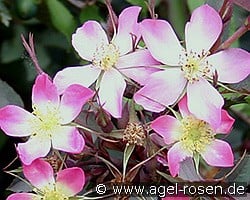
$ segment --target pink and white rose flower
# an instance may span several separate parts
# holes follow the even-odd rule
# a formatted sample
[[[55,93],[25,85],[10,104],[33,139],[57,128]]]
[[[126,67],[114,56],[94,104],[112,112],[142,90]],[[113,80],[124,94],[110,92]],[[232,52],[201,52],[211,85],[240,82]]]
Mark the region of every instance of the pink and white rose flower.
[[[166,105],[171,105],[177,102],[182,95],[186,93],[189,111],[198,118],[206,121],[216,127],[219,126],[221,119],[221,109],[224,103],[222,96],[219,93],[209,82],[213,82],[213,76],[218,76],[218,81],[224,83],[236,83],[242,80],[248,76],[250,72],[250,53],[240,48],[231,48],[212,53],[210,51],[212,47],[219,37],[222,31],[223,26],[221,18],[217,11],[208,5],[203,5],[193,11],[190,21],[186,23],[185,30],[185,49],[180,43],[172,27],[167,21],[158,19],[146,19],[141,22],[141,31],[144,42],[154,58],[165,65],[164,70],[153,73],[149,78],[146,85],[137,92],[134,96],[135,101],[149,111],[158,112],[164,110]]]
[[[53,169],[49,163],[41,159],[36,159],[29,165],[23,165],[23,171],[24,175],[34,188],[34,193],[15,193],[9,196],[6,200],[63,200],[67,200],[71,197],[73,197],[82,190],[85,183],[85,175],[83,170],[79,167],[75,167],[64,169],[58,172],[55,179]]]
[[[76,84],[68,87],[60,97],[56,87],[52,82],[47,75],[43,73],[37,77],[32,91],[32,102],[33,112],[31,113],[18,106],[12,105],[8,105],[0,109],[0,127],[7,135],[15,137],[29,137],[28,141],[24,143],[19,143],[17,146],[17,151],[22,162],[27,165],[37,158],[46,156],[49,152],[51,148],[71,153],[79,153],[84,149],[85,142],[82,136],[79,132],[76,127],[69,125],[78,115],[81,111],[82,107],[89,99],[93,97],[94,93],[91,89]]]
[[[134,51],[136,45],[141,37],[137,20],[141,8],[137,6],[132,6],[123,10],[118,19],[118,26],[112,39],[109,41],[108,37],[104,30],[98,22],[94,21],[88,21],[78,28],[72,37],[72,44],[75,49],[82,59],[90,61],[90,64],[84,66],[68,67],[57,73],[54,79],[54,83],[58,87],[60,92],[63,92],[70,84],[79,84],[88,87],[97,81],[96,88],[98,92],[99,101],[100,105],[114,117],[119,118],[121,117],[122,109],[122,99],[126,86],[125,80],[129,78],[143,85],[146,81],[149,74],[158,70],[154,69],[156,68],[144,67],[159,64],[151,55],[148,50],[143,49]]]
[[[167,154],[167,159],[170,172],[171,176],[175,176],[179,173],[180,163],[188,157],[193,157],[197,155],[201,156],[208,164],[212,166],[223,167],[228,167],[233,166],[234,162],[234,158],[232,150],[229,144],[226,142],[216,138],[216,133],[223,134],[228,134],[231,130],[234,120],[225,110],[221,109],[221,121],[219,125],[216,129],[213,128],[214,126],[203,120],[196,118],[189,110],[187,104],[187,96],[184,96],[179,103],[179,108],[181,115],[181,119],[176,119],[175,117],[168,115],[163,115],[154,120],[151,124],[151,128],[157,133],[164,139],[165,144],[172,145]]]

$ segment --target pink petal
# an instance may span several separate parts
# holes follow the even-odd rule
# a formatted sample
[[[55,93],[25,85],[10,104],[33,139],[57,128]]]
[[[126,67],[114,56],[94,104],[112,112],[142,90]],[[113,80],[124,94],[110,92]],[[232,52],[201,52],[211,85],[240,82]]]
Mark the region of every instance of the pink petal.
[[[184,117],[191,115],[191,114],[188,108],[187,101],[187,95],[185,95],[179,102],[178,104],[179,110],[183,118]]]
[[[139,50],[121,57],[120,57],[116,66],[118,67],[121,72],[133,80],[143,85],[147,82],[148,76],[154,72],[159,71],[159,69],[149,66],[152,66],[160,64],[160,63],[153,58],[148,50]]]
[[[70,85],[64,92],[62,96],[60,105],[59,110],[61,119],[60,123],[65,124],[69,123],[77,117],[81,111],[82,107],[89,99],[93,97],[94,93],[91,89],[84,87],[83,86],[74,84],[75,85]]]
[[[120,70],[122,74],[123,74],[131,79],[135,81],[141,85],[145,85],[147,82],[150,75],[155,72],[160,71],[156,68],[150,67],[136,67],[134,68],[122,69]]]
[[[85,65],[87,66],[68,67],[58,72],[57,73],[54,78],[54,83],[56,86],[59,93],[60,94],[69,86],[73,84],[79,84],[83,86],[88,87],[93,83],[95,82],[101,71],[102,70],[91,65]]]
[[[182,146],[181,142],[179,142],[175,144],[169,149],[167,157],[168,157],[168,162],[170,173],[174,178],[179,172],[180,163],[188,157],[192,157],[192,154],[191,154],[183,149]]]
[[[33,86],[32,93],[32,103],[37,107],[42,110],[47,106],[48,102],[53,105],[57,106],[59,102],[59,95],[57,91],[56,87],[52,82],[48,76],[48,75],[43,73],[43,74],[37,76],[35,83]]]
[[[217,90],[204,79],[200,78],[201,79],[197,82],[191,84],[189,83],[187,87],[187,93],[188,107],[191,113],[193,114],[199,119],[203,120],[207,122],[216,130],[217,127],[219,127],[221,119],[221,109],[224,103],[224,101],[222,97]]]
[[[112,116],[116,118],[120,118],[122,113],[122,99],[124,91],[125,91],[126,83],[123,77],[119,72],[114,69],[105,72],[100,83],[100,87],[99,92],[100,103],[106,111],[108,111]]]
[[[85,176],[84,172],[81,168],[77,167],[74,167],[66,169],[58,172],[56,180],[56,186],[59,191],[63,191],[63,193],[69,197],[73,196],[80,192],[82,190],[85,183]]]
[[[8,197],[6,200],[30,200],[39,199],[38,195],[30,193],[14,193],[16,194],[12,194],[9,196]]]
[[[31,123],[29,122],[36,120],[36,117],[30,113],[23,109],[17,106],[13,105],[8,105],[0,109],[0,126],[1,128],[7,135],[17,137],[22,137],[29,136],[31,133]]]
[[[60,150],[65,152],[74,153],[80,153],[83,149],[85,145],[85,142],[82,136],[75,127],[65,126],[61,126],[61,127],[57,132],[52,135],[52,147],[55,149]]]
[[[139,29],[139,26],[137,22],[139,13],[140,13],[141,7],[136,6],[132,6],[123,10],[121,14],[119,15],[118,24],[118,28],[117,33],[112,41],[119,49],[120,54],[123,55],[133,50],[133,36],[134,36],[136,40],[136,44],[139,40],[141,36]]]
[[[32,161],[38,158],[44,157],[49,153],[51,146],[51,142],[49,138],[45,136],[43,137],[38,135],[36,136],[32,136],[27,142],[18,144],[17,149],[19,156],[20,160],[26,165],[28,165],[32,163]]]
[[[212,55],[207,58],[208,62],[214,66],[218,73],[218,80],[222,82],[229,83],[236,83],[242,80],[247,77],[250,73],[250,53],[244,50],[237,48],[229,48],[231,49],[224,50]]]
[[[165,105],[170,105],[174,103],[183,92],[184,88],[186,84],[186,80],[183,76],[180,70],[181,69],[171,68],[163,71],[156,72],[151,75],[148,80],[148,84],[147,84],[137,92],[136,92],[134,96],[134,101],[135,99],[136,103],[141,105],[147,110],[155,112],[159,112],[165,109]]]
[[[231,117],[227,111],[222,109],[221,114],[221,121],[220,126],[216,129],[216,133],[222,133],[226,134],[230,132],[234,123],[235,119]]]
[[[180,127],[181,126],[179,121],[175,118],[171,116],[167,115],[163,115],[154,120],[151,124],[151,128],[157,133],[163,137],[166,144],[170,144],[175,142],[179,140],[180,136],[182,133]]]
[[[31,184],[39,189],[43,189],[43,188],[47,187],[51,188],[55,182],[54,177],[53,169],[49,163],[41,159],[36,159],[29,165],[24,165],[23,168],[23,172],[25,176],[30,182]]]
[[[229,167],[233,166],[234,162],[234,156],[232,150],[230,146],[227,142],[220,140],[217,139],[208,146],[206,148],[205,152],[201,153],[201,155],[208,164],[212,166],[225,167]]]
[[[105,32],[99,23],[95,21],[88,21],[85,23],[79,28],[76,31],[72,36],[72,44],[75,49],[80,56],[84,59],[90,61],[92,60],[97,48],[102,46],[108,44],[108,40],[107,36]]]
[[[163,20],[146,19],[141,22],[141,30],[144,42],[146,43],[146,45],[152,54],[155,59],[163,63],[171,66],[175,66],[179,65],[179,56],[183,54],[184,53],[184,49],[183,48],[180,44],[178,39],[174,31],[171,26],[168,22]]]
[[[200,53],[204,50],[206,52],[211,48],[218,38],[222,30],[222,22],[221,18],[217,12],[217,11],[208,5],[203,5],[194,10],[191,17],[190,22],[187,22],[185,29],[185,37],[187,50],[189,51],[191,50],[195,52]]]

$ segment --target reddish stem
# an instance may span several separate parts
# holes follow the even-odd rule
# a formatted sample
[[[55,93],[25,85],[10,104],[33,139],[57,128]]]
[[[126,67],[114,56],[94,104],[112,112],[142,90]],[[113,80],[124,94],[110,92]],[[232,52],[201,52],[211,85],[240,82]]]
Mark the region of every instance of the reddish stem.
[[[38,62],[38,59],[37,59],[34,46],[33,35],[31,32],[29,35],[29,45],[22,34],[21,37],[23,44],[31,59],[33,63],[38,74],[42,74],[43,72],[43,71],[40,66]]]
[[[248,16],[248,17],[244,25],[243,25],[230,37],[220,45],[219,49],[228,49],[226,48],[230,47],[231,44],[238,39],[249,30],[250,30],[250,25],[249,20],[250,22],[250,16]]]

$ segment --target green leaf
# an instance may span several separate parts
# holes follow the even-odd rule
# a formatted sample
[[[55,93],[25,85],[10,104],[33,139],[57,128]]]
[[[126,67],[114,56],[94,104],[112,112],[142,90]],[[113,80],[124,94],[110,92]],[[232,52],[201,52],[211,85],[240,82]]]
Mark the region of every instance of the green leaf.
[[[125,177],[127,165],[130,157],[131,156],[133,151],[134,151],[135,145],[133,145],[135,144],[131,145],[127,143],[127,144],[124,151],[123,162],[123,177]]]
[[[11,15],[10,15],[9,11],[5,5],[4,5],[3,1],[0,1],[0,17],[1,23],[2,23],[6,26],[8,27],[11,19],[12,19]]]
[[[5,106],[9,104],[16,105],[22,107],[24,106],[23,102],[20,96],[14,91],[12,87],[11,87],[5,82],[1,80],[0,81],[0,107],[1,107]]]
[[[223,5],[223,1],[213,0],[206,0],[205,3],[209,5],[215,9],[215,10],[219,10],[222,6]]]
[[[93,5],[87,6],[82,9],[79,17],[81,22],[82,23],[88,20],[104,21],[103,20],[103,19],[100,15],[100,8],[94,4]]]
[[[182,41],[184,38],[184,28],[186,21],[187,16],[185,11],[186,9],[185,5],[182,0],[177,0],[173,1],[169,1],[169,8],[168,10],[169,20],[177,34]]]
[[[21,34],[26,32],[23,26],[19,25],[15,25],[15,29],[13,37],[10,37],[12,38],[8,40],[4,40],[1,44],[0,54],[1,62],[1,63],[5,63],[4,64],[12,62],[21,58],[22,55],[24,50],[22,44],[20,37]]]
[[[191,12],[196,8],[204,4],[206,0],[194,0],[196,1],[192,0],[187,0],[187,4],[190,12]]]
[[[8,138],[0,129],[0,151],[2,149],[8,139]]]
[[[71,38],[71,35],[75,29],[77,24],[73,16],[65,6],[60,1],[56,0],[46,0],[46,3],[50,14],[50,18],[52,23],[56,29],[62,33],[69,39]]]

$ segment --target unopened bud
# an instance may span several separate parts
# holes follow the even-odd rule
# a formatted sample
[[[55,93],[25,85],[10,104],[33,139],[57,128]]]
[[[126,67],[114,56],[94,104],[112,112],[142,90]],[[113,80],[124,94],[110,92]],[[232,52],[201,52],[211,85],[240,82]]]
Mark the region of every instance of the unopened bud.
[[[95,117],[97,123],[101,128],[103,132],[108,133],[110,133],[113,129],[113,123],[112,123],[110,114],[105,111],[102,109],[101,109],[97,112],[96,117],[96,119]]]

